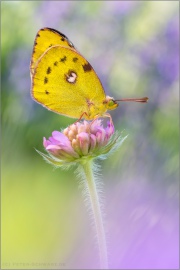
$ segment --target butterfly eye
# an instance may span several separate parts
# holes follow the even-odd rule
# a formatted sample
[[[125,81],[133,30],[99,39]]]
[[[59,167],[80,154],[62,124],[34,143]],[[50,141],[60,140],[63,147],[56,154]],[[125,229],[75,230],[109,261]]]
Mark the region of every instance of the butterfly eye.
[[[112,97],[106,96],[106,100],[104,101],[107,105],[106,106],[107,109],[112,110],[118,107],[118,104]]]
[[[115,106],[113,105],[115,104],[114,100],[110,100],[108,103],[109,107]]]

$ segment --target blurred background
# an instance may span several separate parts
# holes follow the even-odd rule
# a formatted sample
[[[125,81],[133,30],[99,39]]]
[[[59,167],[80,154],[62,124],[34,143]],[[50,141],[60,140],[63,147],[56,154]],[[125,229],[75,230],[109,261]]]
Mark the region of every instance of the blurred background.
[[[60,130],[75,121],[49,111],[33,101],[30,95],[31,82],[29,72],[29,66],[35,35],[41,27],[52,27],[65,34],[92,65],[96,71],[108,95],[117,98],[149,96],[148,104],[128,103],[121,103],[118,109],[111,113],[116,129],[129,135],[119,151],[102,163],[102,177],[104,184],[106,223],[108,238],[109,269],[179,269],[178,263],[179,197],[178,189],[179,181],[179,123],[178,119],[179,111],[179,1],[1,1],[2,63],[1,67],[2,89],[1,95],[2,119],[2,269],[95,269],[99,267],[97,248],[94,242],[94,235],[74,171],[55,170],[38,155],[35,148],[43,152],[42,139],[44,135],[47,139],[53,130]]]

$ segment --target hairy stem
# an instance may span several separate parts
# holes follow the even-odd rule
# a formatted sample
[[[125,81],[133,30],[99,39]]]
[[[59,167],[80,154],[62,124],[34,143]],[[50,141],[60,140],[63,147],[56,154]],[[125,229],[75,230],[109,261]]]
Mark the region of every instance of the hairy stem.
[[[81,169],[83,169],[84,175],[85,180],[87,185],[87,190],[89,197],[91,205],[93,216],[97,237],[99,251],[100,261],[100,268],[103,269],[108,269],[107,250],[105,233],[102,215],[99,198],[97,190],[97,185],[96,185],[94,176],[93,171],[93,160],[89,160],[82,163],[81,164]]]

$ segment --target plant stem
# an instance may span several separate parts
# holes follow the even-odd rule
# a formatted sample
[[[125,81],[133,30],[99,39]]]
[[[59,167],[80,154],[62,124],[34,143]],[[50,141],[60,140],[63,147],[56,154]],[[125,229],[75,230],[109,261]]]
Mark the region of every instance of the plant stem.
[[[108,269],[107,250],[105,233],[102,215],[99,199],[97,191],[97,187],[95,181],[93,171],[93,161],[91,160],[87,160],[89,161],[82,162],[81,165],[85,175],[88,191],[90,199],[91,206],[93,214],[94,221],[97,235],[98,244],[100,260],[100,269]]]

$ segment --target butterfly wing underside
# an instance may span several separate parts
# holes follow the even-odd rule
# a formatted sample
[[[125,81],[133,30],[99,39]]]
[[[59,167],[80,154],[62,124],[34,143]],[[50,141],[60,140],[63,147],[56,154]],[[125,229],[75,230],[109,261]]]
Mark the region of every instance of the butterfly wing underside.
[[[98,110],[99,106],[105,98],[105,93],[98,77],[92,67],[83,56],[82,56],[73,48],[56,44],[55,46],[52,46],[43,53],[37,61],[37,53],[32,60],[33,71],[32,82],[32,97],[38,102],[47,108],[55,112],[74,118],[80,118],[83,113],[88,114],[91,104],[94,104],[95,114],[99,114]],[[40,49],[36,52],[40,55]]]
[[[34,71],[34,69],[39,59],[46,51],[48,49],[55,45],[58,45],[74,49],[75,50],[76,50],[74,46],[70,40],[63,34],[54,29],[50,28],[43,28],[38,31],[38,32],[35,39],[34,44],[31,60],[30,67],[31,75],[33,75]]]

